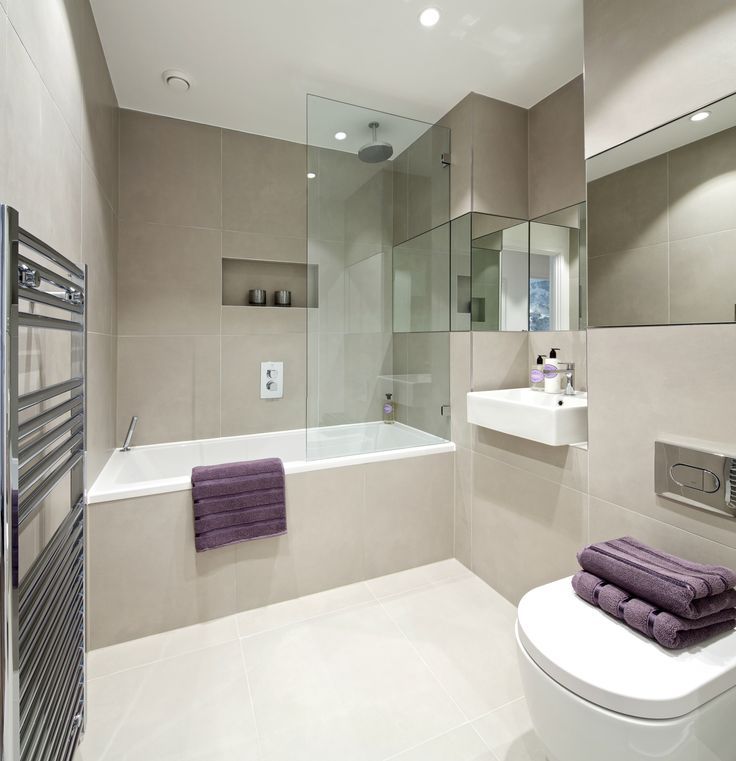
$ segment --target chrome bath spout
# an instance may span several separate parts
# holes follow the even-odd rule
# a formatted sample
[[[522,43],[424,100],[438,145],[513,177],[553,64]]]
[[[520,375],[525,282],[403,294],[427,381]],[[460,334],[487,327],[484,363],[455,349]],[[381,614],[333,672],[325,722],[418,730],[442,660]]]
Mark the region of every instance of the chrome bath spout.
[[[130,423],[123,445],[120,451],[126,452],[130,450],[131,448],[130,444],[138,421],[138,416],[133,416]]]

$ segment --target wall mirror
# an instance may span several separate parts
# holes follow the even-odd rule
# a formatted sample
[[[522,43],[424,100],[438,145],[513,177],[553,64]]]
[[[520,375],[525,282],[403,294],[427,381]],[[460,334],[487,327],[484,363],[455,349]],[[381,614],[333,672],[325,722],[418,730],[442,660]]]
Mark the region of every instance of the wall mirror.
[[[730,96],[587,160],[589,325],[610,326],[733,322],[736,318],[736,95]]]
[[[555,331],[578,330],[586,327],[586,297],[584,285],[586,281],[586,204],[582,203],[535,219],[529,224],[529,331]]]

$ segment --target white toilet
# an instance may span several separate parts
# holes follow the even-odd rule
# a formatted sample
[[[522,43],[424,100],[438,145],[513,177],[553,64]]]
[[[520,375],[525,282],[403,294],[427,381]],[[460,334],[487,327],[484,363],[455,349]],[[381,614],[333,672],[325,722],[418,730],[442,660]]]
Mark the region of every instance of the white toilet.
[[[682,651],[667,651],[576,597],[568,578],[531,590],[519,603],[516,633],[522,677],[532,723],[551,761],[736,761],[736,632],[732,632],[702,646]]]

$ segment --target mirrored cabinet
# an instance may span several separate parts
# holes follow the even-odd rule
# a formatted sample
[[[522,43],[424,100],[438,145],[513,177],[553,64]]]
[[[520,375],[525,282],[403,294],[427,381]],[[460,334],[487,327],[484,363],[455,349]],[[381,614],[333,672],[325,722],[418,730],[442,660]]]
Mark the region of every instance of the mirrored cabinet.
[[[395,246],[393,252],[394,332],[483,331],[555,331],[578,330],[585,327],[586,302],[585,291],[585,204],[580,204],[531,221],[476,212],[466,214]]]

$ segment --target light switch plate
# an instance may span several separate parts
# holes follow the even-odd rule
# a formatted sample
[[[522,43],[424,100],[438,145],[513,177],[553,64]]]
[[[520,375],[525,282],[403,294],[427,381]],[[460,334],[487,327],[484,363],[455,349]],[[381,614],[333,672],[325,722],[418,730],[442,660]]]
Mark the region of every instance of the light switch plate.
[[[279,361],[269,361],[261,363],[260,394],[261,399],[275,399],[283,397],[283,388],[284,382],[283,373],[284,363]]]

